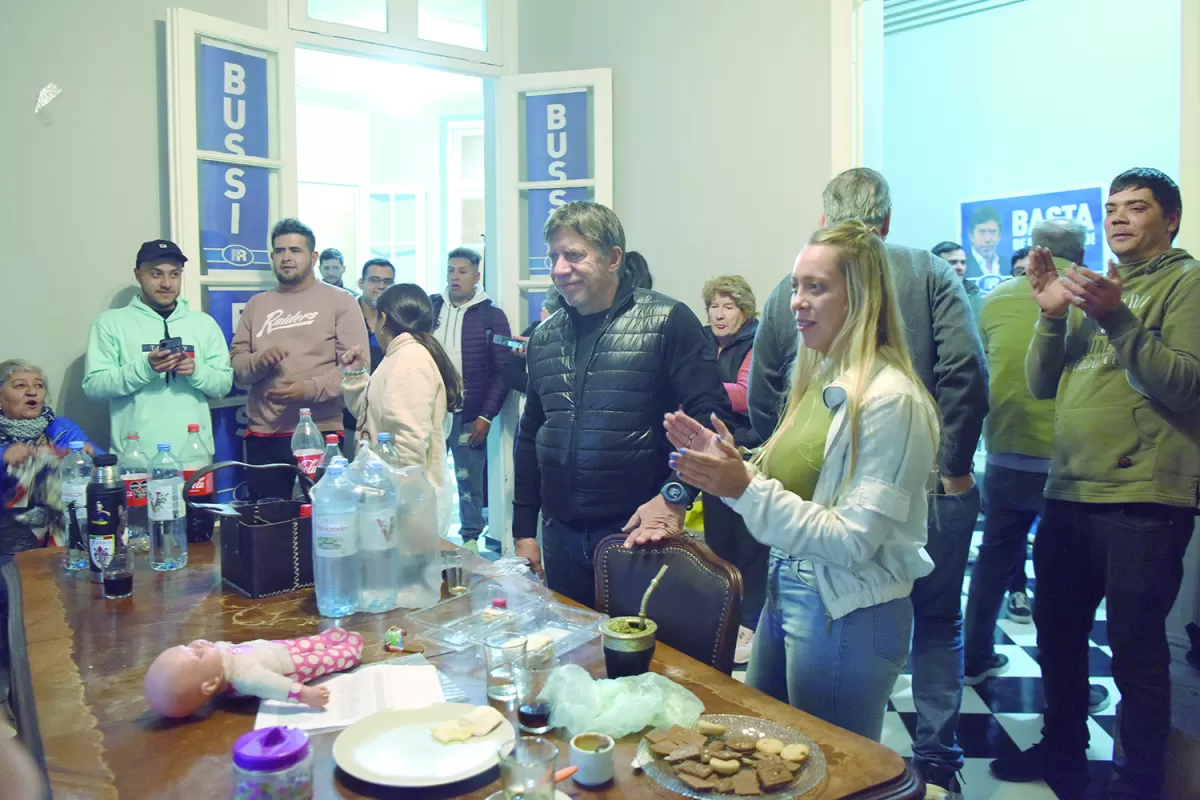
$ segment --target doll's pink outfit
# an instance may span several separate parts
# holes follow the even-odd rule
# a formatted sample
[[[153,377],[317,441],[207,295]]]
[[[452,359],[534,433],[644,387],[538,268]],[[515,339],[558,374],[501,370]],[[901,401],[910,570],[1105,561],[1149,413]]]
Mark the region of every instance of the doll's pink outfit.
[[[359,633],[334,628],[303,638],[280,640],[256,640],[237,644],[218,642],[215,646],[220,650],[226,682],[225,694],[233,696],[254,696],[266,699],[283,700],[297,697],[298,684],[306,683],[320,676],[353,668],[361,662],[363,638]]]

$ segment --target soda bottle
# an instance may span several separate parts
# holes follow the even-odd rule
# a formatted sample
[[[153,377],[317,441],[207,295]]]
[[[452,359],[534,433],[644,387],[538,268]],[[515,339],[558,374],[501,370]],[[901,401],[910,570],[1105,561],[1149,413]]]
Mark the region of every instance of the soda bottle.
[[[339,445],[339,440],[337,434],[328,434],[325,438],[325,448],[321,459],[315,474],[314,482],[319,482],[323,477],[329,466],[335,458],[341,457]]]
[[[95,457],[93,477],[86,490],[88,529],[89,564],[92,583],[103,583],[102,569],[110,564],[118,549],[128,546],[128,535],[126,509],[127,490],[123,482],[116,454],[106,454]]]
[[[324,452],[324,444],[322,436],[312,419],[310,409],[303,407],[300,411],[300,421],[291,439],[291,448],[298,465],[310,478],[314,478]]]
[[[188,424],[188,435],[179,458],[184,482],[188,481],[194,473],[212,464],[212,454],[201,440],[199,432],[200,428],[199,424]],[[206,511],[188,506],[186,510],[188,542],[201,542],[210,540],[213,532],[213,517]],[[215,503],[214,478],[213,473],[209,473],[195,483],[185,498],[189,503]]]
[[[157,571],[170,571],[184,568],[187,563],[187,524],[183,493],[183,481],[180,465],[172,456],[170,442],[162,442],[157,445],[158,453],[151,462],[147,493],[150,529],[150,567]]]
[[[391,442],[392,437],[390,433],[386,432],[381,432],[377,434],[377,442],[373,450],[385,463],[394,468],[400,468],[399,456]]]
[[[344,476],[345,465],[339,460],[330,465],[321,481],[313,490],[312,512],[314,572],[314,586],[319,612],[322,616],[338,618],[349,615],[357,610],[361,587],[361,559],[358,553],[355,485]]]
[[[87,486],[92,481],[93,461],[84,451],[84,441],[71,441],[68,455],[60,463],[61,490],[68,536],[68,550],[66,569],[72,571],[87,569],[89,565],[88,548],[86,542],[87,518]]]
[[[129,544],[137,552],[145,552],[149,550],[147,507],[147,488],[149,456],[142,450],[139,435],[131,432],[127,437],[127,442],[120,459],[120,470],[126,493],[126,522]]]
[[[392,610],[397,607],[399,563],[394,533],[394,519],[396,508],[396,493],[384,471],[384,465],[377,461],[368,462],[362,482],[358,487],[358,533],[363,573],[359,606],[360,610],[374,613]]]

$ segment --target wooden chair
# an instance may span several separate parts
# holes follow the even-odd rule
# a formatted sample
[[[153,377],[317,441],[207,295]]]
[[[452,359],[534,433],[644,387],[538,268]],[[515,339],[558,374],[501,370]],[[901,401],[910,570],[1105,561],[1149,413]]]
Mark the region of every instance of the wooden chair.
[[[728,674],[732,672],[734,651],[741,618],[743,580],[737,568],[715,555],[706,544],[688,537],[676,537],[657,544],[628,550],[623,547],[624,533],[604,538],[597,547],[594,558],[596,595],[595,609],[612,616],[637,615],[644,590],[664,563],[671,567],[650,600],[646,615],[658,624],[658,640],[698,660]]]

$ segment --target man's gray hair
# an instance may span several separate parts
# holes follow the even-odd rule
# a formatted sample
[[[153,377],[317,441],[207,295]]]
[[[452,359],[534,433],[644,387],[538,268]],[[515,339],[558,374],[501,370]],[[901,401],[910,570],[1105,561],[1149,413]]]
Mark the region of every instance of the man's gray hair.
[[[1053,256],[1065,259],[1077,265],[1082,265],[1086,246],[1087,229],[1083,224],[1075,220],[1066,218],[1056,218],[1045,220],[1035,225],[1031,231],[1032,246],[1048,248]]]
[[[623,260],[625,249],[625,236],[622,224],[616,214],[610,209],[600,204],[589,201],[575,201],[557,208],[547,220],[544,227],[544,238],[547,245],[560,229],[569,229],[586,240],[605,258],[615,246],[621,248]]]
[[[47,395],[49,395],[49,382],[44,372],[41,368],[30,362],[19,359],[12,359],[0,363],[0,387],[6,385],[9,379],[15,374],[23,372],[31,372],[35,373],[41,377],[46,386]]]
[[[826,226],[831,228],[847,221],[859,221],[880,230],[891,207],[890,191],[887,182],[879,172],[868,168],[853,168],[838,175],[828,184],[823,193],[823,209],[826,220]]]

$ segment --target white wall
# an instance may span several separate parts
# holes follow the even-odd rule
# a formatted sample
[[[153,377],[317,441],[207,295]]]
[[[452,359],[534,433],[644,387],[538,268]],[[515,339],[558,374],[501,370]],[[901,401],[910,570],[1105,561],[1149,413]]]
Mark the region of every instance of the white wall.
[[[1181,0],[1142,0],[1132,13],[1126,0],[1032,0],[884,38],[883,170],[890,183],[895,207],[891,239],[915,246],[930,247],[942,240],[959,240],[958,205],[959,201],[1100,185],[1106,187],[1113,176],[1132,166],[1153,166],[1178,179],[1180,162]]]
[[[133,260],[140,242],[169,235],[165,46],[165,0],[123,0],[103,3],[92,0],[9,0],[0,4],[0,29],[6,33],[0,69],[0,140],[5,150],[0,162],[0,185],[5,192],[0,220],[5,294],[0,315],[0,358],[22,357],[40,364],[49,375],[55,411],[75,418],[96,441],[108,444],[107,407],[89,404],[80,389],[88,328],[101,311],[127,303],[133,293]],[[265,28],[267,16],[265,0],[178,0],[181,7]],[[39,89],[53,80],[64,91],[49,107],[54,123],[44,127],[32,114]]]
[[[795,255],[816,226],[821,191],[830,176],[830,4],[822,1],[737,3],[719,0],[520,0],[519,68],[522,73],[605,67],[613,68],[615,209],[625,225],[629,247],[646,255],[658,289],[701,309],[700,290],[705,279],[724,273],[743,273],[761,300],[791,267]]]

